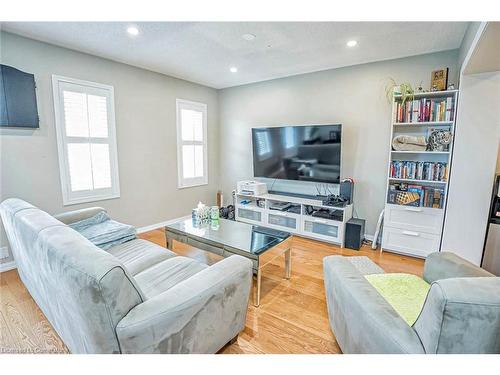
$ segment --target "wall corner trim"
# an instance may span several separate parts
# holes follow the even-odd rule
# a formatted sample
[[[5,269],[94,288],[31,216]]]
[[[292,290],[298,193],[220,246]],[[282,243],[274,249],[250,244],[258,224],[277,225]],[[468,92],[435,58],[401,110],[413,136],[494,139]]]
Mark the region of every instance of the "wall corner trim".
[[[465,74],[465,70],[483,34],[488,24],[488,22],[481,22],[467,53],[462,64],[459,68],[459,80],[461,76]]]

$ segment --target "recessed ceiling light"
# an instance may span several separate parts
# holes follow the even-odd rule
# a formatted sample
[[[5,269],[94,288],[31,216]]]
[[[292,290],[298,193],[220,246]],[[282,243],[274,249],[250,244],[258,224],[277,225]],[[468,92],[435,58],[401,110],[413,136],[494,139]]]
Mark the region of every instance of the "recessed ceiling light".
[[[133,36],[136,36],[140,33],[139,32],[138,28],[134,26],[131,26],[127,28],[128,35],[129,34]]]
[[[355,40],[351,40],[347,42],[347,46],[350,47],[355,47],[357,45],[357,41]]]
[[[250,33],[247,33],[242,35],[242,38],[248,41],[253,41],[256,37],[255,35]]]
[[[230,67],[230,72],[234,73],[238,72],[238,69],[235,67]]]

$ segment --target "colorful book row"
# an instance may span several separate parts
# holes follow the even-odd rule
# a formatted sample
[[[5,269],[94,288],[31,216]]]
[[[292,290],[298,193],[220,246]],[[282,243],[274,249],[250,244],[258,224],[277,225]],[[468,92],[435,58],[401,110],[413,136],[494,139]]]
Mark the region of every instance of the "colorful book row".
[[[395,160],[391,162],[389,176],[393,178],[404,179],[422,180],[443,182],[447,182],[448,172],[448,168],[447,163],[441,162],[403,161]]]
[[[395,112],[394,117],[396,122],[401,123],[435,122],[453,121],[453,98],[449,97],[448,98],[434,99],[429,99],[425,98],[420,100],[406,101],[405,103],[397,102],[395,106]]]

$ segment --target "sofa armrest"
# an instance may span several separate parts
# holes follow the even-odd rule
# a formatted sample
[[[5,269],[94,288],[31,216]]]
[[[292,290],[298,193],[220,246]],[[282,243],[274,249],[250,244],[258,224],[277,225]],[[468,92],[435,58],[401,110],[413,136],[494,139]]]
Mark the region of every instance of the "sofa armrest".
[[[65,224],[71,224],[82,220],[87,219],[101,212],[106,212],[105,208],[97,207],[92,207],[61,213],[53,216],[55,218]]]
[[[421,313],[413,327],[419,336],[427,353],[452,353],[456,354],[473,353],[500,353],[500,341],[498,337],[500,330],[500,277],[465,277],[463,278],[451,278],[437,281],[432,284]]]
[[[215,353],[244,329],[252,278],[252,264],[250,260],[237,255],[233,255],[183,281],[170,289],[136,306],[117,324],[116,333],[123,353]]]
[[[436,252],[429,255],[426,259],[424,267],[423,279],[429,283],[443,279],[461,277],[483,277],[494,276],[494,275],[451,252]]]
[[[343,352],[348,354],[359,353],[367,354],[372,353],[382,354],[399,353],[424,353],[424,350],[416,333],[399,315],[392,307],[351,263],[347,258],[340,256],[329,256],[324,259],[324,272],[328,311],[330,323],[334,334]]]

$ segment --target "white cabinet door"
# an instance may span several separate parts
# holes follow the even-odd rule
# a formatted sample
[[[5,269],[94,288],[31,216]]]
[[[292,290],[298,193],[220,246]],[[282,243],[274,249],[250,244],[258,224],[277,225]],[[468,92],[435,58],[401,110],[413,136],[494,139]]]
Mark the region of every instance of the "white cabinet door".
[[[313,217],[304,217],[303,221],[302,230],[305,235],[316,238],[332,242],[341,243],[343,238],[342,227],[342,223],[326,219],[317,218]]]
[[[300,219],[300,215],[284,212],[270,210],[267,216],[267,223],[270,227],[291,232],[297,232],[299,228]]]
[[[423,232],[433,234],[441,234],[444,213],[442,209],[419,207],[414,207],[388,204],[385,206],[384,221],[384,227],[389,226],[395,228],[406,229],[412,231]]]
[[[243,208],[239,206],[236,206],[236,220],[252,224],[262,224],[263,222],[263,211],[257,209]]]

